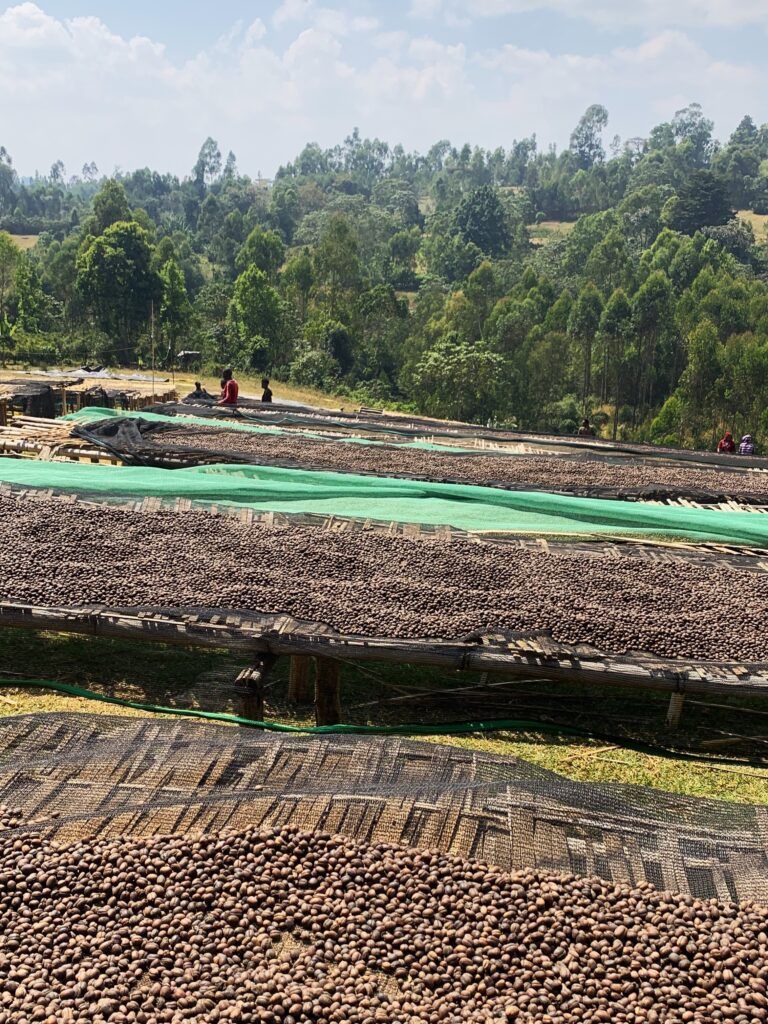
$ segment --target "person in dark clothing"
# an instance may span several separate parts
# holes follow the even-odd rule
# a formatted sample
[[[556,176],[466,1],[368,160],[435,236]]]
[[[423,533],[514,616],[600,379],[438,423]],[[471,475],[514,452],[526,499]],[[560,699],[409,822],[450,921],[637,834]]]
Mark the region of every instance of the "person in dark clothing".
[[[200,399],[211,399],[215,396],[210,395],[204,387],[203,387],[201,382],[195,382],[195,390],[187,396],[187,400]]]
[[[263,392],[261,401],[264,403],[272,403],[273,399],[273,393],[269,386],[270,382],[268,378],[263,378],[261,382]]]
[[[582,422],[582,424],[578,431],[578,437],[596,437],[596,430],[590,423],[589,419],[585,418]]]

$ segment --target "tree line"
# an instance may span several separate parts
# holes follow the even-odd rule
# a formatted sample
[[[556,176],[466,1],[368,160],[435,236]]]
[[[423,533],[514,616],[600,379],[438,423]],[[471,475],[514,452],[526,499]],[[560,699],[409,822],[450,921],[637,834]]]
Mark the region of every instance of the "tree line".
[[[354,133],[331,150],[309,145],[270,182],[243,175],[212,139],[206,140],[190,173],[184,179],[146,169],[104,178],[92,163],[70,178],[59,161],[46,176],[20,178],[8,153],[0,147],[0,359],[32,363],[98,362],[171,365],[181,349],[198,351],[203,364],[215,369],[227,364],[295,382],[443,416],[570,432],[588,414],[606,436],[709,445],[721,429],[766,433],[768,421],[768,247],[736,210],[768,213],[768,129],[745,116],[722,146],[699,105],[693,104],[651,130],[647,138],[604,143],[609,116],[603,106],[592,105],[575,126],[568,149],[540,151],[534,136],[492,151],[440,142],[423,155]],[[550,221],[569,222],[545,245],[532,244]],[[33,250],[21,253],[10,234],[39,234]]]

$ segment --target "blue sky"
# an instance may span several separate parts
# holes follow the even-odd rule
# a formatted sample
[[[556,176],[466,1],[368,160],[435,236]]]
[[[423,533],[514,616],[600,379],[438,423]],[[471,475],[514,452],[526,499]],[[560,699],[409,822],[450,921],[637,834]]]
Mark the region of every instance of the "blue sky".
[[[353,128],[423,151],[440,138],[495,147],[536,131],[541,144],[563,146],[582,111],[592,102],[604,102],[611,116],[607,136],[639,136],[689,102],[700,101],[725,138],[744,113],[768,122],[768,73],[764,56],[768,39],[768,0],[455,0],[272,0],[265,2],[230,0],[195,5],[179,0],[39,0],[6,5],[0,0],[0,137],[21,173],[44,171],[61,158],[71,174],[93,159],[103,172],[145,165],[184,174],[207,134],[236,153],[241,170],[270,176],[308,140],[331,146]]]

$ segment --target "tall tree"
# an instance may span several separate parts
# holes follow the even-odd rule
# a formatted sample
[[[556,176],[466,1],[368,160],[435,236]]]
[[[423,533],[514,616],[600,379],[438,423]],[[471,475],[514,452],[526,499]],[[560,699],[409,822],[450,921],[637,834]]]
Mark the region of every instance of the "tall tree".
[[[161,290],[159,317],[160,325],[168,345],[166,364],[172,366],[176,357],[179,341],[190,325],[191,307],[188,299],[184,276],[175,259],[169,259],[162,267],[159,274]]]
[[[602,134],[608,123],[609,117],[607,109],[600,104],[592,104],[585,112],[580,119],[570,138],[570,149],[576,160],[577,166],[587,171],[597,163],[602,163],[606,157],[602,139]]]
[[[633,321],[632,308],[626,293],[621,289],[616,289],[608,301],[601,315],[598,333],[598,338],[603,351],[603,397],[607,399],[609,392],[614,408],[612,432],[613,440],[617,435],[621,393],[622,373],[625,363],[627,347],[633,332]]]
[[[475,245],[487,256],[500,257],[510,249],[511,239],[507,215],[498,193],[492,186],[486,185],[476,189],[463,199],[456,208],[453,220],[455,229],[464,242]]]
[[[221,171],[222,161],[221,153],[217,143],[213,138],[208,137],[201,147],[197,160],[193,169],[194,180],[200,192],[211,185]]]
[[[251,366],[255,366],[264,371],[269,370],[270,366],[283,361],[284,355],[280,348],[282,321],[282,309],[279,294],[269,283],[267,275],[252,264],[237,279],[229,309],[230,329],[239,343],[241,351]]]
[[[93,199],[93,223],[91,233],[95,235],[101,235],[112,225],[118,222],[130,221],[132,217],[130,208],[123,184],[114,179],[108,179]]]
[[[285,257],[285,247],[279,234],[273,230],[266,231],[258,226],[251,231],[236,257],[237,270],[242,271],[250,265],[254,265],[261,270],[274,282]]]
[[[678,191],[677,195],[669,200],[662,214],[662,219],[669,227],[687,234],[691,234],[705,226],[723,225],[734,216],[734,212],[729,203],[726,185],[723,180],[708,170],[700,170],[692,173]]]
[[[19,249],[7,232],[0,231],[0,317],[4,316],[6,309],[6,301],[12,286],[15,270],[21,254]]]
[[[77,262],[77,286],[98,324],[114,341],[120,361],[127,364],[133,361],[137,338],[149,319],[153,302],[160,297],[159,281],[151,266],[152,254],[147,232],[137,224],[118,221],[110,226],[79,255]]]
[[[314,268],[316,280],[323,286],[328,298],[328,307],[331,317],[338,317],[343,295],[357,289],[361,281],[361,271],[358,242],[346,218],[340,214],[335,214],[330,219],[323,232],[315,251]]]
[[[584,415],[588,415],[591,390],[592,360],[593,343],[599,327],[602,310],[602,302],[596,286],[591,281],[582,289],[573,305],[568,322],[568,334],[580,345],[582,356],[582,406]]]

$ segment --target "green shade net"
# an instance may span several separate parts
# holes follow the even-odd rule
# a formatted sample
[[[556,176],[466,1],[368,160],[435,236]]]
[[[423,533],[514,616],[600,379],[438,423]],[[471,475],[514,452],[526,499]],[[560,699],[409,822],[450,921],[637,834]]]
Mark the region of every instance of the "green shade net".
[[[88,407],[60,418],[77,423],[92,423],[100,420],[133,418],[153,422],[170,424],[178,428],[188,425],[202,426],[211,429],[220,429],[263,434],[282,435],[287,434],[293,437],[306,437],[345,444],[355,444],[440,451],[451,453],[477,454],[478,450],[421,441],[399,442],[388,442],[359,437],[333,437],[314,431],[293,429],[289,430],[276,426],[266,426],[235,418],[230,415],[223,417],[209,417],[168,415],[141,411],[126,411],[96,407]]]
[[[311,514],[432,525],[445,525],[464,530],[553,535],[639,535],[768,547],[768,515],[749,512],[723,511],[612,500],[582,498],[536,492],[516,492],[478,486],[434,483],[266,467],[217,465],[175,470],[27,460],[0,458],[0,481],[20,487],[47,489],[136,501],[148,496],[170,501],[178,498],[250,508],[256,511]]]

